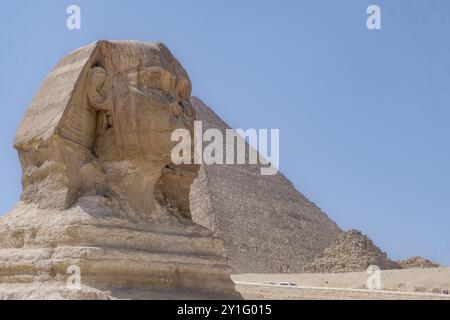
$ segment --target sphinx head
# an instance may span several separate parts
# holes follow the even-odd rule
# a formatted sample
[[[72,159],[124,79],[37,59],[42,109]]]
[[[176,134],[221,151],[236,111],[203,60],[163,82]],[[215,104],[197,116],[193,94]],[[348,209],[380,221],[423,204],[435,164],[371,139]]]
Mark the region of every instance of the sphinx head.
[[[191,83],[184,69],[163,44],[131,41],[103,41],[78,49],[62,59],[46,79],[27,112],[17,132],[14,146],[18,149],[24,173],[22,199],[47,207],[67,208],[81,196],[102,193],[115,196],[132,211],[141,212],[151,210],[153,189],[162,169],[170,163],[171,150],[175,143],[171,141],[171,133],[178,128],[192,129],[195,115],[190,102]]]

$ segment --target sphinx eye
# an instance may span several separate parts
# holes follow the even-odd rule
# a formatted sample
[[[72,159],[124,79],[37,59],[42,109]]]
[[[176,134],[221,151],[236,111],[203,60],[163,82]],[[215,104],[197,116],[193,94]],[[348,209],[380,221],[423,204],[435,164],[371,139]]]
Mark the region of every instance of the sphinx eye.
[[[173,91],[175,83],[175,77],[171,73],[164,69],[159,67],[153,67],[149,68],[146,68],[140,71],[138,77],[138,83],[147,87],[155,89],[165,91],[163,92],[169,93]]]
[[[171,106],[171,111],[174,116],[177,117],[181,114],[181,109],[179,105],[177,104],[175,104]]]

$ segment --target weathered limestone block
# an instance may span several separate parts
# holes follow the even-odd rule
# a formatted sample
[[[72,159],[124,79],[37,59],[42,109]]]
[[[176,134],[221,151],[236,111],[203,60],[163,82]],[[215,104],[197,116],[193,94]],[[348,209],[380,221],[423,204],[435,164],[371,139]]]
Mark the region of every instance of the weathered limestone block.
[[[190,81],[184,69],[163,44],[131,41],[101,41],[74,51],[63,58],[48,76],[27,111],[16,135],[14,146],[18,151],[23,170],[21,201],[0,222],[0,299],[95,299],[122,298],[142,299],[177,298],[240,298],[229,275],[228,261],[225,256],[223,242],[210,231],[192,221],[189,208],[189,187],[197,176],[198,166],[180,169],[171,166],[170,154],[174,143],[169,139],[173,130],[179,128],[192,129],[195,113],[190,103],[191,87]],[[75,291],[66,286],[69,266],[75,266],[81,270],[81,289]]]

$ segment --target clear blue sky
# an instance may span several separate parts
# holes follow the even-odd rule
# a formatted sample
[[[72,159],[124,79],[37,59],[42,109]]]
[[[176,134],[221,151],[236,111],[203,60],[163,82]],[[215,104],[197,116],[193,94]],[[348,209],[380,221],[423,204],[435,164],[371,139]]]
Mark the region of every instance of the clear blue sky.
[[[234,128],[279,128],[281,136],[281,169],[300,191],[316,203],[344,229],[357,228],[366,233],[393,258],[404,258],[414,255],[422,255],[450,266],[450,0],[409,0],[383,1],[379,0],[243,1],[129,1],[3,1],[0,10],[0,104],[2,112],[0,119],[0,212],[7,212],[19,198],[21,172],[16,152],[11,148],[15,131],[26,109],[47,73],[69,51],[99,39],[132,39],[164,42],[187,69],[193,83],[193,92],[211,106],[225,120]],[[374,2],[382,9],[382,31],[369,31],[366,27],[366,7]],[[66,28],[66,7],[71,4],[80,5],[82,12],[82,30],[72,32]]]

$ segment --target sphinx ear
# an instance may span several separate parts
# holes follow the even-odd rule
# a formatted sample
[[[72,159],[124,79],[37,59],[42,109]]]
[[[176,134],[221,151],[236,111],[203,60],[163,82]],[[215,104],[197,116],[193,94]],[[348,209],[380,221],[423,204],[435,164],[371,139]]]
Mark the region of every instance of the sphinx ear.
[[[102,67],[98,66],[94,66],[94,67],[90,69],[87,75],[86,81],[86,85],[85,89],[88,99],[88,101],[93,108],[97,109],[101,109],[101,105],[105,99],[99,90],[99,88],[103,90],[107,77],[106,70]]]

